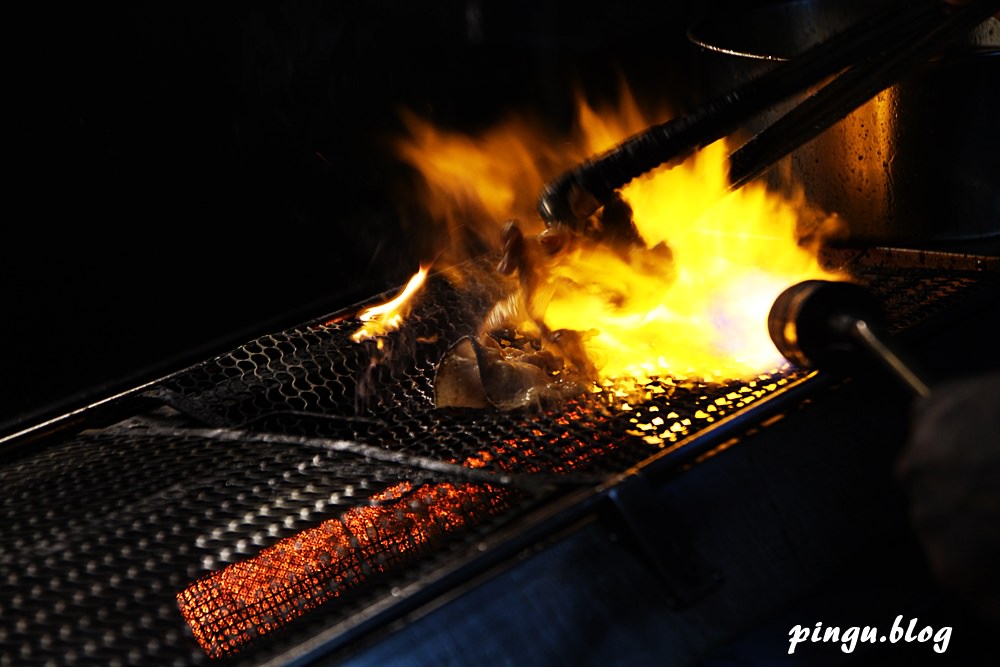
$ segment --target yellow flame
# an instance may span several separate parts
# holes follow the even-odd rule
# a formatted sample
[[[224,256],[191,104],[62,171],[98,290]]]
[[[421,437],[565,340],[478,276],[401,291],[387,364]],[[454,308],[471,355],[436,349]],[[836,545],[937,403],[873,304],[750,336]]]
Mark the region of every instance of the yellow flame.
[[[422,265],[416,274],[411,277],[402,291],[394,298],[384,303],[369,308],[361,312],[357,317],[364,324],[351,336],[354,342],[376,338],[398,328],[406,315],[413,298],[419,291],[426,279],[430,267]]]
[[[718,141],[678,167],[657,170],[628,184],[620,193],[633,209],[634,221],[645,245],[626,252],[599,245],[583,245],[546,263],[535,305],[541,305],[547,327],[591,332],[585,339],[586,351],[604,380],[669,376],[721,380],[750,377],[783,364],[768,335],[766,321],[771,304],[784,287],[809,278],[838,278],[821,268],[813,252],[796,242],[799,217],[808,204],[803,197],[783,198],[758,181],[728,193],[726,141]],[[527,235],[544,228],[534,208],[544,181],[659,121],[641,112],[633,97],[624,89],[616,109],[595,109],[580,98],[578,127],[568,143],[556,142],[537,126],[520,119],[510,120],[476,138],[442,131],[410,115],[406,119],[411,135],[399,145],[399,154],[419,170],[427,185],[427,208],[450,231],[474,229],[479,238],[497,239],[500,223],[516,217]],[[664,243],[670,253],[653,247]]]
[[[766,319],[773,300],[789,285],[808,278],[835,277],[822,270],[813,254],[795,243],[798,203],[779,198],[757,183],[727,194],[724,142],[718,142],[699,153],[688,165],[641,178],[623,189],[622,196],[633,208],[636,226],[648,246],[664,242],[672,250],[673,264],[634,252],[624,258],[604,247],[588,247],[564,257],[551,271],[560,283],[544,312],[549,327],[595,329],[594,336],[588,340],[589,352],[604,377],[696,376],[711,379],[748,377],[783,363],[767,332]]]

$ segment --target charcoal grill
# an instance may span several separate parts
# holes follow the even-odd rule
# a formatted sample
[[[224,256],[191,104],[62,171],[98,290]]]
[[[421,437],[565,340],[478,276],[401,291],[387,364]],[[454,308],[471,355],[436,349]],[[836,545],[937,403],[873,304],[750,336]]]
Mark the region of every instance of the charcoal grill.
[[[234,350],[61,417],[8,435],[0,446],[3,530],[0,540],[0,658],[1,665],[296,664],[363,656],[373,642],[467,590],[476,591],[546,544],[552,553],[582,526],[599,525],[658,577],[663,609],[682,610],[734,586],[723,563],[704,562],[686,537],[690,522],[658,508],[656,497],[717,459],[745,449],[754,434],[843,385],[843,380],[785,365],[747,381],[719,384],[663,378],[646,385],[644,399],[625,404],[611,392],[588,395],[554,408],[507,411],[434,408],[432,371],[452,341],[468,332],[498,295],[497,286],[485,278],[458,288],[436,273],[404,327],[386,336],[382,346],[351,341],[361,304],[248,342]],[[999,282],[995,257],[869,249],[852,255],[833,250],[826,260],[839,262],[884,300],[895,334],[912,337],[943,322],[954,328],[955,312],[996,302]],[[702,652],[732,629],[722,625],[676,655]]]

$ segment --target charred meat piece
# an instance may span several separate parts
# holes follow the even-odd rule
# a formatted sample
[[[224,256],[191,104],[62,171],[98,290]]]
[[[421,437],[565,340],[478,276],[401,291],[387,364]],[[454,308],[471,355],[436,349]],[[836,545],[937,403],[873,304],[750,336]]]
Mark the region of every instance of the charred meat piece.
[[[481,339],[465,336],[452,345],[439,363],[434,378],[435,407],[491,408],[509,410],[532,406],[539,407],[556,404],[585,392],[585,384],[564,371],[562,360],[547,350],[520,350],[516,348],[503,348],[488,336]]]

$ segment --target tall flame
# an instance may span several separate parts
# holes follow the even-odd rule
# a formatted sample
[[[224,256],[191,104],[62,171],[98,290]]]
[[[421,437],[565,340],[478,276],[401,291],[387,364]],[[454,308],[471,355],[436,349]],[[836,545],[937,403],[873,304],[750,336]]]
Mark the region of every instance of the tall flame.
[[[728,192],[726,141],[718,141],[677,168],[657,170],[628,184],[621,193],[634,212],[634,221],[646,247],[627,252],[593,244],[559,255],[545,266],[540,302],[548,328],[585,331],[585,349],[605,380],[666,375],[720,380],[749,377],[783,363],[767,334],[766,317],[775,298],[788,285],[810,278],[837,278],[822,269],[812,252],[798,243],[796,233],[806,202],[803,197],[785,198],[754,182],[734,192]],[[445,132],[412,115],[405,118],[411,135],[397,146],[401,157],[417,168],[427,183],[427,208],[454,238],[470,232],[494,243],[502,223],[515,217],[527,235],[544,229],[534,207],[544,181],[657,122],[642,113],[633,97],[624,88],[617,109],[595,109],[580,97],[577,129],[568,144],[547,139],[540,126],[521,119],[512,119],[477,137]],[[648,251],[659,243],[669,248],[669,253]],[[455,248],[455,258],[461,258],[462,248]]]

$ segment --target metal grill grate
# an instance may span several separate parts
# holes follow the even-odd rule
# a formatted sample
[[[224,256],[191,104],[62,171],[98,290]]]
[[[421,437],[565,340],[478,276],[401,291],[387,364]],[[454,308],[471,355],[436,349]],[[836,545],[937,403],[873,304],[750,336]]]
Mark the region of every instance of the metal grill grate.
[[[132,414],[113,424],[52,436],[39,452],[18,458],[0,468],[2,533],[0,543],[0,665],[51,664],[200,664],[216,657],[252,662],[255,650],[278,637],[307,631],[301,620],[322,612],[322,624],[337,624],[457,554],[472,550],[480,536],[507,524],[574,484],[593,484],[684,442],[703,428],[804,377],[805,372],[785,367],[752,380],[722,385],[664,380],[648,385],[646,400],[627,408],[601,394],[571,401],[558,411],[502,412],[433,408],[431,373],[449,343],[469,330],[497,294],[492,284],[465,286],[461,292],[439,277],[433,279],[407,326],[389,337],[390,358],[372,364],[374,347],[349,340],[359,323],[347,311],[332,319],[269,335],[148,386]],[[861,276],[885,301],[898,330],[909,328],[990,277],[884,270]]]

